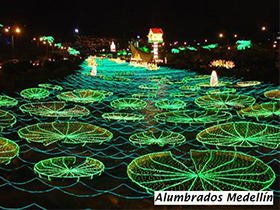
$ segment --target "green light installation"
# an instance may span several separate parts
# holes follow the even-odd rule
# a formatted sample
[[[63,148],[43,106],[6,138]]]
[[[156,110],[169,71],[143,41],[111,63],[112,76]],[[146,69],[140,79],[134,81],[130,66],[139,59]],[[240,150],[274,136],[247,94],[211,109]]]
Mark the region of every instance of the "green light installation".
[[[237,92],[236,91],[236,89],[232,88],[224,88],[226,89],[220,90],[216,89],[212,90],[206,92],[206,94],[212,95],[217,94],[229,94]]]
[[[176,99],[175,100],[171,100],[165,99],[166,100],[159,101],[155,103],[155,106],[160,109],[172,110],[176,110],[184,108],[186,105],[186,103],[184,101]]]
[[[218,47],[218,44],[209,44],[211,45],[201,46],[203,49],[208,49],[206,50],[212,51],[210,50]]]
[[[178,124],[191,124],[189,125],[201,124],[205,125],[211,123],[217,123],[224,122],[232,118],[232,117],[231,113],[223,111],[198,111],[194,112],[189,110],[184,110],[186,111],[179,111],[167,112],[161,113],[156,115],[155,118],[157,121],[173,123]]]
[[[210,127],[204,130],[197,134],[197,140],[204,144],[214,145],[218,147],[222,146],[238,148],[236,147],[252,147],[261,146],[269,148],[274,149],[278,148],[280,143],[280,127],[270,125],[251,122],[229,122],[231,123],[226,123]]]
[[[160,89],[160,86],[154,85],[140,85],[139,88],[141,89],[152,90],[156,90]]]
[[[6,111],[2,110],[0,110],[0,131],[1,131],[6,128],[13,127],[13,126],[17,121],[15,116]]]
[[[107,97],[112,96],[114,93],[110,91],[100,90],[95,90],[102,93],[106,96],[104,97]]]
[[[274,100],[278,100],[279,102],[280,98],[280,90],[278,89],[274,90],[266,91],[264,94],[264,95],[266,98]]]
[[[223,94],[218,94],[214,95],[209,95],[196,98],[194,102],[200,107],[206,109],[220,110],[231,109],[232,107],[237,109],[244,108],[250,106],[252,106],[255,102],[256,101],[253,97],[245,95],[224,94]]]
[[[68,53],[71,55],[78,55],[81,53],[79,51],[73,48],[69,47],[68,49]]]
[[[199,87],[212,87],[210,84],[210,82],[203,82],[205,83],[201,83],[195,84]],[[219,81],[218,86],[218,87],[230,85],[232,83],[228,82]]]
[[[114,81],[126,82],[130,82],[130,79],[125,77],[114,77],[113,80]]]
[[[30,99],[43,99],[49,96],[50,94],[51,93],[47,90],[42,88],[27,88],[29,89],[25,89],[20,92],[20,94],[23,98]]]
[[[101,144],[106,141],[110,141],[113,136],[111,132],[106,129],[87,123],[70,121],[71,122],[63,122],[41,123],[27,126],[22,128],[18,131],[18,135],[22,138],[26,139],[28,142],[32,142],[41,143],[46,146],[54,143],[60,141],[67,144],[83,144],[83,147],[85,144],[96,143]]]
[[[135,98],[153,98],[157,97],[157,95],[153,93],[135,93],[137,94],[133,94],[132,97]]]
[[[106,119],[104,120],[108,120],[111,121],[109,120],[124,121],[134,121],[132,122],[143,120],[145,117],[144,116],[140,114],[128,113],[121,113],[114,112],[110,113],[106,113],[102,114],[102,118]]]
[[[133,76],[136,74],[132,72],[123,72],[119,71],[121,72],[114,72],[115,75],[124,76]]]
[[[62,44],[61,43],[57,43],[53,45],[57,46],[55,47],[62,48]]]
[[[187,86],[182,86],[178,88],[181,90],[192,91],[196,91],[200,90],[200,87],[196,86],[192,86],[186,85]]]
[[[42,36],[40,39],[44,41],[46,41],[50,43],[53,43],[54,42],[54,38],[51,36]]]
[[[0,95],[0,107],[9,107],[16,106],[18,104],[18,100],[17,100],[14,98],[4,95]]]
[[[247,48],[251,48],[252,44],[250,40],[239,40],[237,41],[236,42],[238,51],[239,50],[245,50]]]
[[[191,51],[195,51],[198,50],[194,47],[185,47],[189,50]]]
[[[34,172],[39,175],[40,178],[46,179],[50,181],[58,179],[74,179],[78,181],[82,178],[92,179],[96,176],[101,175],[105,168],[104,164],[100,161],[96,159],[90,158],[86,158],[86,160],[82,161],[78,159],[74,156],[63,156],[61,157],[56,157],[43,160],[35,164],[34,168]]]
[[[243,81],[241,82],[237,82],[237,85],[240,87],[246,87],[255,86],[261,84],[261,82],[259,81]]]
[[[210,79],[211,76],[209,75],[197,75],[193,78],[196,80],[199,80]]]
[[[210,150],[205,151],[191,150],[190,153],[190,159],[184,160],[175,159],[171,152],[166,152],[152,153],[135,158],[128,166],[127,171],[128,176],[133,182],[142,187],[149,193],[153,194],[154,191],[233,191],[237,190],[254,191],[265,190],[275,181],[275,174],[271,168],[259,159],[239,152]]]
[[[142,109],[147,106],[147,103],[144,101],[140,99],[134,98],[121,98],[113,100],[110,104],[111,106],[118,109],[128,109],[135,110]]]
[[[177,54],[181,51],[180,50],[175,48],[172,48],[171,51],[172,53]]]
[[[147,53],[149,52],[149,50],[147,46],[142,46],[144,47],[139,47],[139,49]]]
[[[18,156],[19,152],[19,145],[14,142],[6,138],[0,137],[0,164],[6,163],[4,164],[9,164],[14,157]]]
[[[178,92],[176,93],[172,93],[171,92],[170,97],[177,98],[185,98],[194,97],[198,95],[196,92]]]
[[[29,103],[21,105],[19,108],[22,112],[26,112],[30,114],[31,115],[37,115],[47,117],[71,117],[69,118],[76,117],[81,117],[86,116],[90,114],[90,112],[87,108],[77,105],[72,108],[68,109],[65,109],[66,103],[61,101],[53,101],[51,102],[47,102]]]
[[[76,89],[76,90],[65,92],[62,93],[57,96],[58,99],[68,101],[79,103],[84,103],[84,104],[88,103],[92,103],[99,102],[105,98],[105,94],[104,94],[101,92],[95,90],[87,89]]]
[[[59,90],[59,91],[64,89],[61,87],[62,86],[47,83],[43,83],[45,84],[40,84],[38,85],[39,87],[53,90]]]
[[[152,145],[157,144],[155,145],[163,146],[168,144],[173,146],[178,144],[179,145],[186,141],[186,138],[182,134],[169,131],[159,131],[155,132],[151,131],[145,131],[147,132],[142,132],[136,133],[130,136],[129,139],[133,144],[142,145]]]
[[[278,103],[260,103],[262,104],[257,104],[257,105],[242,109],[237,112],[238,114],[241,118],[250,117],[256,118],[257,120],[261,120],[275,116],[280,116],[280,104]]]

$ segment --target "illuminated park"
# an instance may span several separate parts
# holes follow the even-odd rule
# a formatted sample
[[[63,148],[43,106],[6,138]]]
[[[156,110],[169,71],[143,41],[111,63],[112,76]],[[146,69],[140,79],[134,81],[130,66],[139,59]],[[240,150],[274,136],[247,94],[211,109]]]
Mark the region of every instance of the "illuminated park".
[[[280,193],[280,147],[280,89],[279,82],[274,78],[280,75],[273,67],[266,73],[258,74],[247,69],[262,70],[258,62],[268,66],[261,54],[262,50],[268,53],[272,65],[279,65],[279,49],[270,46],[266,48],[249,36],[229,38],[227,33],[216,33],[216,39],[204,38],[199,42],[187,41],[170,41],[166,38],[173,32],[162,27],[146,27],[144,36],[126,39],[108,38],[86,38],[85,43],[78,27],[73,32],[76,41],[64,41],[56,34],[42,34],[31,41],[37,55],[36,59],[26,61],[20,56],[19,35],[22,31],[14,31],[18,26],[10,27],[8,23],[0,22],[1,37],[4,41],[10,38],[14,42],[6,45],[10,57],[5,60],[0,51],[0,209],[154,209],[154,192],[159,191],[251,191],[272,191],[274,195],[274,204],[270,209],[279,209]],[[185,206],[174,204],[168,206],[158,206],[159,209],[191,209],[195,205]],[[228,206],[205,204],[200,209],[224,209]],[[254,57],[255,66],[247,60],[247,56]],[[248,205],[248,209],[255,209]]]

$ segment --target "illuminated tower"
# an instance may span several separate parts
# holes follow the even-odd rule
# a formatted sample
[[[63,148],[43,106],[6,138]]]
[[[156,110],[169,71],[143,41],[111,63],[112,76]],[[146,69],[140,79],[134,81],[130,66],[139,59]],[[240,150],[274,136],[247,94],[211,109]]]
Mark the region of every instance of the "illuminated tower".
[[[158,44],[163,42],[163,32],[161,28],[151,28],[148,35],[148,41],[149,43],[153,43],[154,58],[155,62],[157,62],[159,57],[158,56]]]
[[[110,46],[110,51],[112,52],[116,52],[116,46],[114,42],[113,40]]]
[[[210,86],[213,87],[218,86],[218,78],[217,74],[215,70],[213,70],[211,74],[210,81]]]

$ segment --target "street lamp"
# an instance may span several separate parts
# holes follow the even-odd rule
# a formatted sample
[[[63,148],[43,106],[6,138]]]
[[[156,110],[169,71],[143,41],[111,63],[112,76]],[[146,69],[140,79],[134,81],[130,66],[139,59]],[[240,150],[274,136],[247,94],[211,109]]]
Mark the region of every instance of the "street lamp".
[[[15,48],[14,35],[19,34],[21,33],[21,29],[18,27],[14,27],[10,28],[12,27],[8,27],[3,30],[7,33],[10,33],[11,35],[12,52],[12,57],[14,60],[15,56]]]

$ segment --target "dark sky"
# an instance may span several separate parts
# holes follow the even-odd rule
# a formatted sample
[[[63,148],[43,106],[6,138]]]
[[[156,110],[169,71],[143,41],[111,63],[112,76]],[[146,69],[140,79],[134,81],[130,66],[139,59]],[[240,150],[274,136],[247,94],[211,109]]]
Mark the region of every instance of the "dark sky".
[[[219,32],[223,32],[228,35],[236,33],[245,38],[250,38],[261,34],[261,25],[266,25],[271,32],[279,30],[279,0],[193,0],[177,1],[173,0],[165,1],[143,1],[139,0],[123,1],[111,1],[101,0],[95,1],[91,0],[67,1],[34,1],[28,0],[17,2],[13,4],[6,1],[7,6],[4,8],[1,1],[0,16],[0,23],[4,24],[15,22],[21,24],[25,24],[28,33],[32,33],[57,36],[63,38],[72,34],[75,27],[79,28],[81,34],[96,36],[123,37],[130,37],[138,35],[146,36],[150,27],[161,27],[165,33],[165,39],[170,40],[200,39],[216,37]]]

